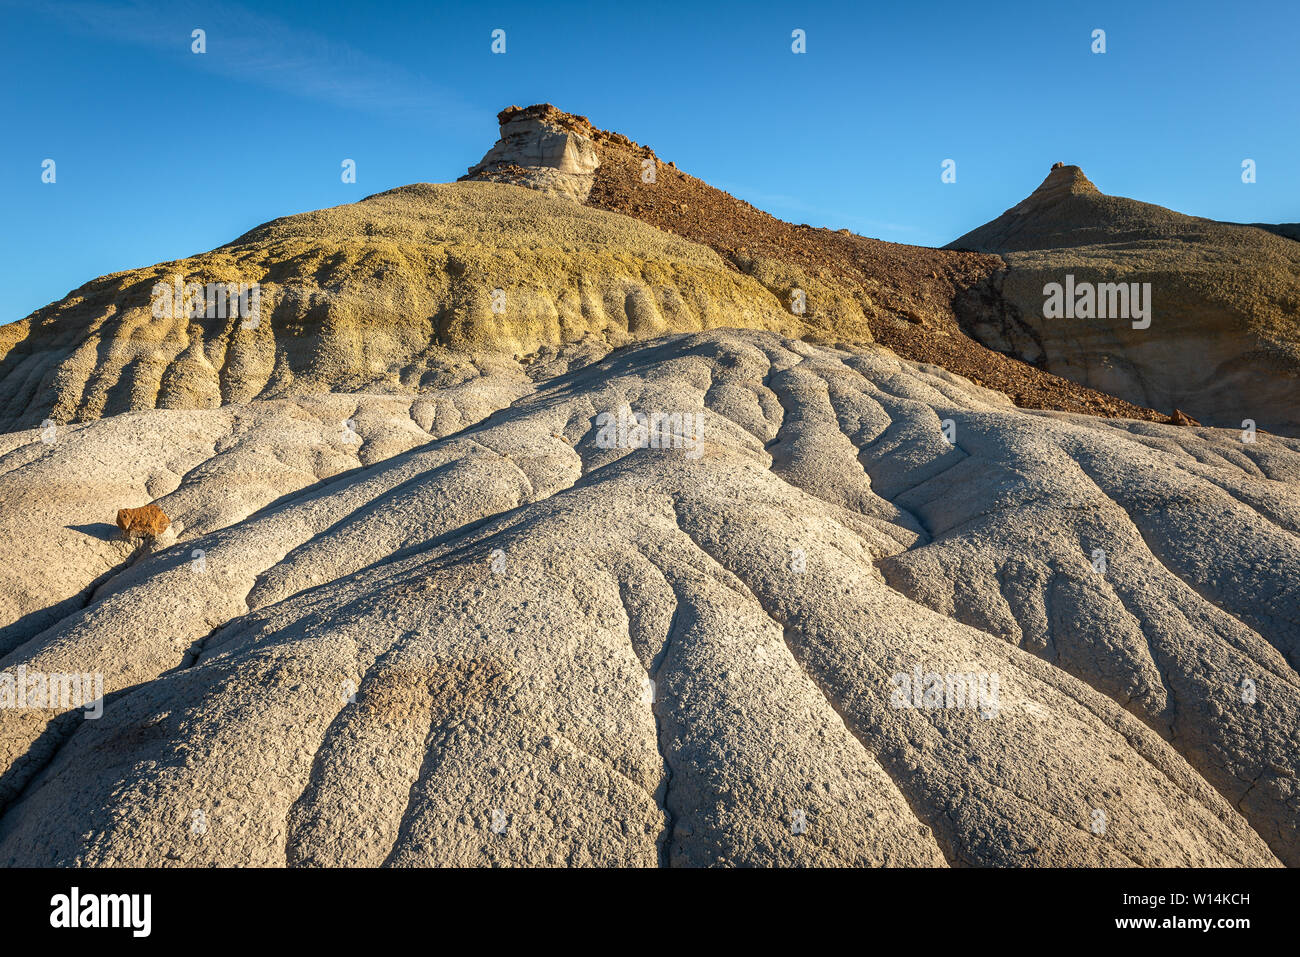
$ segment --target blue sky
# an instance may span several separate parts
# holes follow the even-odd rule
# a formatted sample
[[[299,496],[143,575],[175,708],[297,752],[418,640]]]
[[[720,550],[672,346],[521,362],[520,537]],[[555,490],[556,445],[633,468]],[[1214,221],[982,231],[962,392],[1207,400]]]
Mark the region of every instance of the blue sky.
[[[0,323],[19,319],[97,275],[207,251],[276,216],[348,202],[407,182],[451,182],[481,157],[496,137],[495,113],[506,105],[548,101],[655,148],[660,157],[785,219],[904,242],[938,246],[999,214],[1033,189],[1056,160],[1079,164],[1101,189],[1215,219],[1300,222],[1300,5],[1290,2],[891,4],[513,3],[446,5],[431,3],[18,3],[0,2],[0,75],[3,79],[0,201],[7,216],[0,237]],[[806,30],[807,54],[791,53],[791,30]],[[207,53],[190,52],[194,28],[207,30]],[[341,183],[340,163],[356,160],[357,184]],[[494,28],[506,29],[506,54],[489,50]],[[1245,157],[1257,161],[1257,183],[1240,182]],[[957,162],[957,183],[940,183],[941,163]],[[1107,53],[1090,52],[1095,28],[1106,30]],[[41,163],[56,161],[56,183],[41,183]]]

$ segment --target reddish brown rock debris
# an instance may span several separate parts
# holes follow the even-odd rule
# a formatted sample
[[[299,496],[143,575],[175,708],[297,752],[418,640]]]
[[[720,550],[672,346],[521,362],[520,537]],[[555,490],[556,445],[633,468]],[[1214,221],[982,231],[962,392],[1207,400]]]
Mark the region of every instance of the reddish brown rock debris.
[[[156,538],[164,533],[170,526],[170,521],[162,509],[155,505],[150,504],[136,508],[125,508],[117,510],[116,523],[128,539],[141,538]]]
[[[876,310],[866,318],[874,339],[907,360],[938,365],[982,385],[1005,393],[1020,407],[1167,422],[1168,416],[1088,388],[982,346],[963,332],[958,309],[1001,309],[1000,298],[994,290],[994,276],[1006,266],[999,256],[890,243],[850,233],[784,222],[659,160],[651,149],[620,135],[595,128],[586,117],[564,113],[548,103],[522,108],[511,106],[498,115],[502,122],[521,113],[561,124],[595,141],[601,161],[586,205],[630,216],[714,249],[735,268],[743,272],[756,257],[788,263],[828,282],[863,291]],[[655,159],[655,183],[642,181],[643,160]]]

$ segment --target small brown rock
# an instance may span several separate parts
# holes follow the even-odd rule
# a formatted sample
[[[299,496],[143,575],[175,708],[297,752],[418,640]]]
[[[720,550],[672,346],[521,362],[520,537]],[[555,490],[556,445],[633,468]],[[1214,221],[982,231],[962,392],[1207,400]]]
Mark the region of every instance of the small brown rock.
[[[1175,409],[1169,420],[1169,424],[1181,426],[1201,426],[1200,422],[1187,415],[1180,410]]]
[[[128,539],[141,538],[153,539],[163,534],[170,527],[170,520],[157,505],[149,504],[136,508],[124,508],[117,511],[116,523]]]

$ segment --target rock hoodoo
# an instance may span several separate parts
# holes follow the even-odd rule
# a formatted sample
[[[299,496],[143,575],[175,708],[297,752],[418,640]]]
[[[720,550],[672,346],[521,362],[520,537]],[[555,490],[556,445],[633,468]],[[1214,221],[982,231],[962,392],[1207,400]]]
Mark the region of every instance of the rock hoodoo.
[[[585,118],[564,113],[547,104],[525,108],[510,106],[499,114],[500,138],[479,163],[472,167],[462,179],[503,182],[527,186],[545,193],[585,202],[591,190],[600,160],[591,136],[592,128]]]

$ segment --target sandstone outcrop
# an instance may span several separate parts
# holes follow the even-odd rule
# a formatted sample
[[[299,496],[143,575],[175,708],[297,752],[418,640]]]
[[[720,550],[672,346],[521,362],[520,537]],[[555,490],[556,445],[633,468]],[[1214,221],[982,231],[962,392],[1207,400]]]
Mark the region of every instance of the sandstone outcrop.
[[[590,125],[584,117],[572,117],[548,106],[526,108],[510,107],[498,114],[500,138],[479,163],[472,167],[462,179],[501,182],[528,187],[547,194],[585,202],[591,190],[600,160],[592,138]]]

